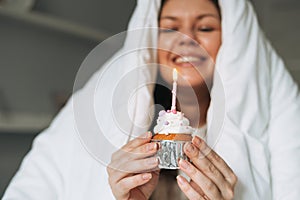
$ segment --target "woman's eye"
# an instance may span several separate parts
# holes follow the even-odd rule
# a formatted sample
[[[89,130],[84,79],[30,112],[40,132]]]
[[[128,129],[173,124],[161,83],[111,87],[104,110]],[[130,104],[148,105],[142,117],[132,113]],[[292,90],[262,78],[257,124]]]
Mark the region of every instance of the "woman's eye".
[[[213,28],[209,27],[202,27],[198,28],[198,31],[205,32],[210,32],[214,30]]]
[[[175,32],[178,30],[175,28],[171,29],[160,29],[160,32],[163,33],[170,33]]]

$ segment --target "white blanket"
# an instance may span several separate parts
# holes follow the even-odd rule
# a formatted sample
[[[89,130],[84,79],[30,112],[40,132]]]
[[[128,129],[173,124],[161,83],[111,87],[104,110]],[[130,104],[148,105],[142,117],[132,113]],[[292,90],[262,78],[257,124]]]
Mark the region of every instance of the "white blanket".
[[[235,192],[235,199],[253,200],[260,199],[297,200],[300,196],[300,98],[298,88],[285,68],[283,63],[265,38],[259,27],[252,7],[247,0],[220,0],[222,15],[222,45],[217,58],[215,75],[211,97],[212,103],[208,113],[208,142],[224,159],[237,175],[239,180]],[[82,90],[73,95],[67,105],[56,118],[50,127],[36,138],[32,149],[23,162],[18,172],[7,189],[4,200],[91,199],[114,199],[107,181],[106,165],[109,161],[112,152],[127,142],[129,135],[139,135],[148,129],[152,118],[153,100],[152,96],[153,86],[142,87],[134,97],[130,96],[137,87],[146,83],[155,82],[155,67],[148,67],[156,62],[155,51],[141,49],[156,46],[156,31],[148,27],[157,27],[157,14],[161,0],[139,0],[135,11],[129,25],[129,30],[140,30],[129,32],[123,48],[96,73]],[[96,64],[95,56],[100,56],[96,48],[82,65]],[[121,91],[119,85],[130,72],[132,73]],[[132,51],[137,48],[141,50]]]

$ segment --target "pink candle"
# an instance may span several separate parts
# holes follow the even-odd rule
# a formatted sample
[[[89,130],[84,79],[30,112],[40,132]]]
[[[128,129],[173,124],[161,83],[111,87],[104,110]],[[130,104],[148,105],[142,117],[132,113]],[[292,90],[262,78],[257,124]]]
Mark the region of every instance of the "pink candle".
[[[176,100],[177,86],[177,82],[178,76],[177,71],[174,67],[173,72],[173,82],[172,97],[172,104],[171,111],[176,111]]]

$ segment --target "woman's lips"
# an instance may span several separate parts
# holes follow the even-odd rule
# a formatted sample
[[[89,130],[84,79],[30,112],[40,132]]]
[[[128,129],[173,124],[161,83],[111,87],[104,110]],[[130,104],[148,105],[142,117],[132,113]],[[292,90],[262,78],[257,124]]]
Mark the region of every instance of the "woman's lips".
[[[206,62],[207,58],[207,57],[200,55],[195,56],[191,55],[187,55],[183,56],[177,56],[174,58],[172,60],[175,65],[183,67],[197,67],[202,65]]]

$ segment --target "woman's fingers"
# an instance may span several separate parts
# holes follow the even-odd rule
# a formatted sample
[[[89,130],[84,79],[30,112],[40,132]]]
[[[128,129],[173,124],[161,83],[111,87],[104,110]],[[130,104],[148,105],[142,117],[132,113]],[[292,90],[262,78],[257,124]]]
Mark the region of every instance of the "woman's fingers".
[[[220,171],[224,177],[230,184],[231,186],[235,186],[236,182],[237,182],[237,178],[233,171],[232,170],[221,157],[210,148],[203,140],[196,136],[193,139],[192,143],[201,151],[204,156],[205,157]]]
[[[118,191],[119,196],[120,195],[119,199],[125,199],[129,198],[127,197],[130,193],[130,189],[131,190],[148,182],[149,182],[152,177],[152,174],[150,173],[142,173],[144,174],[139,174],[121,179],[120,181],[116,183],[116,186],[114,186]]]
[[[185,152],[190,159],[193,164],[183,160],[179,161],[180,168],[188,174],[191,178],[204,192],[210,199],[222,199],[220,198],[228,199],[232,199],[234,195],[234,187],[237,181],[237,179],[235,175],[231,169],[219,155],[215,153],[212,149],[208,147],[204,141],[197,137],[194,137],[192,143],[194,144],[187,143],[184,148]]]
[[[158,159],[155,157],[149,157],[151,158],[147,158],[138,160],[134,160],[130,162],[126,163],[119,164],[119,163],[116,162],[116,164],[118,164],[118,167],[110,167],[115,164],[113,163],[107,168],[110,175],[110,182],[118,182],[129,175],[137,173],[141,173],[147,171],[152,171],[157,169],[158,163]]]
[[[215,167],[213,163],[205,157],[203,155],[195,146],[189,143],[188,143],[184,146],[187,156],[192,160],[193,164],[201,173],[205,175],[204,181],[205,179],[206,184],[215,184],[217,188],[225,198],[230,197],[232,196],[231,191],[231,185],[226,181],[224,177],[219,170]],[[213,183],[208,183],[208,182],[212,182]]]
[[[158,149],[158,144],[156,143],[148,143],[146,144],[142,144],[144,145],[138,147],[130,152],[125,152],[121,150],[121,152],[118,152],[118,156],[113,158],[109,166],[109,167],[122,172],[127,172],[131,173],[132,170],[129,170],[123,166],[127,166],[131,167],[133,165],[128,165],[128,163],[136,163],[133,161],[140,160],[154,156]]]
[[[158,149],[158,143],[150,143],[152,136],[152,132],[147,132],[141,136],[131,141],[125,145],[120,149],[112,155],[111,161],[107,168],[107,170],[109,177],[109,183],[112,189],[113,194],[119,199],[128,199],[130,194],[136,198],[140,199],[139,195],[145,195],[148,191],[152,192],[158,179],[158,173],[153,171],[158,169],[158,158],[154,157],[154,155]],[[150,189],[143,189],[143,187],[150,187]],[[140,187],[140,190],[136,190],[137,187]]]
[[[152,133],[150,132],[146,132],[148,133],[145,133],[140,136],[139,137],[132,140],[125,145],[119,150],[112,154],[112,160],[118,160],[124,158],[128,158],[128,154],[131,154],[133,150],[137,149],[136,148],[146,144],[149,143],[152,137]]]
[[[222,199],[222,196],[219,190],[219,189],[212,180],[207,177],[199,170],[193,165],[190,163],[184,160],[180,160],[179,162],[180,168],[181,169],[196,183],[198,184],[200,188],[204,191],[205,195],[209,197],[209,199],[213,199],[215,200]]]
[[[136,138],[127,143],[122,149],[130,151],[128,150],[131,150],[137,148],[137,147],[147,143],[151,140],[152,136],[152,134],[149,130],[149,132],[147,132]]]
[[[201,188],[200,189],[199,185],[192,180],[189,182],[190,184],[196,192],[197,192],[202,196],[206,195],[205,194]]]
[[[196,191],[186,179],[179,175],[177,177],[177,182],[180,188],[185,195],[191,200],[206,200],[201,194]]]
[[[121,151],[116,159],[116,157],[113,158],[112,162],[115,161],[119,164],[119,170],[122,170],[123,167],[122,167],[124,163],[126,164],[135,160],[142,159],[155,155],[158,149],[158,144],[153,142],[154,143],[147,143],[140,146],[135,149],[131,150],[130,152],[126,152],[122,150]],[[115,167],[117,167],[116,165]]]
[[[151,158],[147,158],[138,160],[134,160],[124,165],[122,171],[129,173],[140,173],[144,171],[147,171],[155,169],[158,165],[159,162],[157,157],[149,157]]]
[[[134,159],[140,159],[145,158],[151,156],[152,156],[157,152],[158,148],[158,143],[152,142],[151,143],[143,144],[143,145],[138,147],[130,152],[128,157],[133,160]]]

